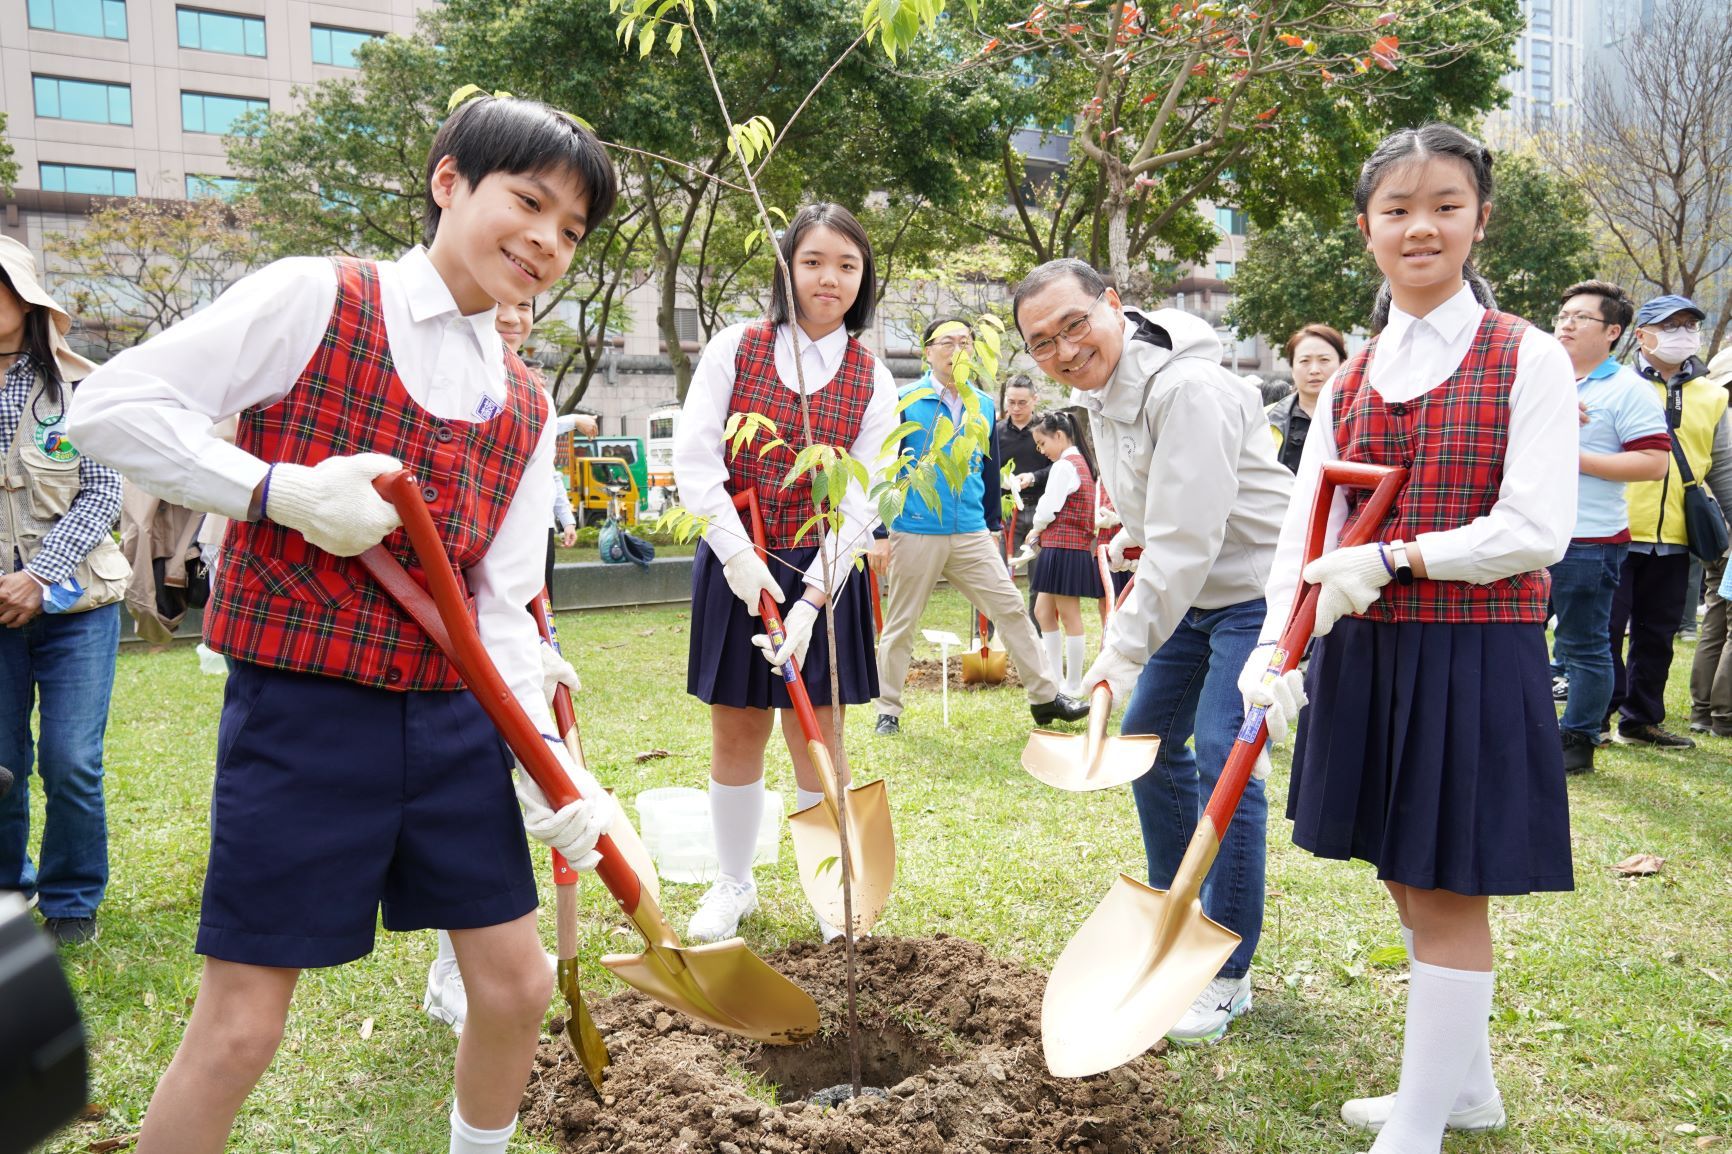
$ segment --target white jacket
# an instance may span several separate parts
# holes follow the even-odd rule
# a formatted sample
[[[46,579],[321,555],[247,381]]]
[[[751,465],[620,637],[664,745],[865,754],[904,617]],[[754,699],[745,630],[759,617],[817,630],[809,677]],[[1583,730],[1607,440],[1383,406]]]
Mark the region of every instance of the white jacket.
[[[1105,643],[1135,662],[1143,663],[1172,635],[1188,609],[1216,609],[1261,598],[1292,489],[1293,475],[1279,463],[1259,391],[1219,365],[1223,349],[1211,326],[1199,318],[1171,308],[1147,313],[1125,309],[1123,353],[1113,378],[1101,390],[1072,392],[1072,402],[1088,411],[1101,479],[1132,541],[1143,549],[1131,596],[1113,617]]]

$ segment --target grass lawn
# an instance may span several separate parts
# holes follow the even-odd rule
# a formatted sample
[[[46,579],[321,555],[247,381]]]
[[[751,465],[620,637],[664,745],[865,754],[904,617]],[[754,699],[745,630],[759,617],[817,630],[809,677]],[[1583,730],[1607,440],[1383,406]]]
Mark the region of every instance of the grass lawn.
[[[1513,1125],[1500,1135],[1447,1140],[1451,1152],[1732,1150],[1732,742],[1707,739],[1703,750],[1671,754],[1610,748],[1591,777],[1571,783],[1577,892],[1500,901],[1493,907],[1499,967],[1492,1051]],[[1075,796],[1047,789],[1017,767],[1030,721],[1019,689],[951,694],[952,728],[942,728],[937,691],[911,692],[901,739],[874,738],[868,716],[855,716],[847,743],[859,778],[887,777],[899,839],[899,880],[878,934],[966,936],[1031,967],[1047,967],[1120,870],[1141,877],[1143,859],[1129,790]],[[64,954],[87,1018],[93,1053],[93,1099],[106,1113],[63,1133],[48,1150],[83,1151],[94,1140],[132,1132],[180,1037],[199,976],[193,944],[205,858],[209,787],[222,680],[200,674],[190,645],[153,655],[129,645],[121,656],[107,751],[113,874],[98,943]],[[1321,862],[1291,847],[1287,822],[1271,817],[1267,923],[1255,970],[1255,1008],[1217,1048],[1169,1054],[1176,1102],[1199,1149],[1255,1153],[1362,1151],[1369,1143],[1336,1119],[1341,1099],[1396,1087],[1405,967],[1373,963],[1372,952],[1399,943],[1392,908],[1365,865]],[[443,1151],[454,1037],[421,1014],[418,1001],[435,942],[430,933],[386,936],[363,962],[303,977],[282,1052],[242,1112],[231,1151]],[[587,686],[578,708],[593,769],[626,796],[667,783],[702,786],[707,774],[707,715],[683,690],[687,610],[675,608],[568,615],[559,626]],[[760,952],[814,932],[785,839],[779,865],[759,872],[764,909],[743,928]],[[583,885],[585,988],[599,996],[621,988],[592,959],[633,942],[597,883]],[[962,632],[968,610],[947,590],[935,597],[924,624]],[[1644,850],[1667,859],[1657,877],[1620,880],[1610,864]],[[664,904],[680,926],[702,892],[698,886],[667,886]],[[1681,644],[1669,707],[1680,718],[1691,647]],[[791,801],[792,775],[779,748],[771,758],[770,782]],[[1278,756],[1270,810],[1284,811],[1286,778]],[[659,747],[673,756],[638,764],[633,755]],[[513,1150],[551,1150],[529,1139]]]

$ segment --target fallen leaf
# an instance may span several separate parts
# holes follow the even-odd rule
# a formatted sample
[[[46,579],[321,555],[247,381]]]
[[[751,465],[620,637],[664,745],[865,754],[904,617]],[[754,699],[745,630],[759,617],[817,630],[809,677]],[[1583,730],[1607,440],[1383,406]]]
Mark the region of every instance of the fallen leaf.
[[[1706,1135],[1696,1139],[1695,1146],[1699,1149],[1707,1149],[1726,1140],[1724,1137],[1716,1135]]]
[[[654,748],[634,754],[634,760],[639,764],[670,757],[675,756],[670,750],[659,748]]]
[[[140,1136],[137,1132],[94,1141],[87,1145],[86,1149],[94,1154],[103,1154],[107,1152],[117,1150],[135,1143]]]
[[[374,1024],[374,1019],[368,1016],[363,1022],[360,1028],[359,1035],[362,1040],[366,1040],[370,1038],[373,1032]]]
[[[1682,1135],[1687,1135],[1697,1133],[1698,1127],[1690,1123],[1682,1123],[1677,1125],[1673,1128],[1673,1132]]]
[[[1623,876],[1648,876],[1658,873],[1664,864],[1664,859],[1651,853],[1633,854],[1612,866],[1613,871]]]
[[[104,1104],[92,1102],[85,1105],[79,1113],[80,1119],[89,1121],[98,1120],[107,1114],[108,1108]]]
[[[606,644],[602,644],[597,647],[602,650],[611,650],[625,647],[626,642],[618,642],[620,643]]]
[[[143,1005],[147,1008],[152,1008],[156,1003],[156,996],[154,990],[146,989],[142,996]]]

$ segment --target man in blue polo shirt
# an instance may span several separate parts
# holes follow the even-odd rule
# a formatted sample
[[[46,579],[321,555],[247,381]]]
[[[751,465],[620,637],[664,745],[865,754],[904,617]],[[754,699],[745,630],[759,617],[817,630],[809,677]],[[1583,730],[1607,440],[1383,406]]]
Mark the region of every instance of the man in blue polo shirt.
[[[1581,427],[1577,525],[1564,558],[1551,567],[1552,599],[1557,618],[1553,653],[1568,679],[1568,700],[1560,726],[1566,772],[1591,772],[1595,745],[1613,692],[1614,667],[1608,640],[1613,598],[1631,537],[1624,482],[1658,480],[1666,476],[1670,444],[1664,411],[1655,394],[1629,367],[1619,365],[1609,354],[1634,317],[1634,302],[1617,284],[1594,280],[1572,285],[1563,293],[1553,332],[1570,356],[1577,377]]]

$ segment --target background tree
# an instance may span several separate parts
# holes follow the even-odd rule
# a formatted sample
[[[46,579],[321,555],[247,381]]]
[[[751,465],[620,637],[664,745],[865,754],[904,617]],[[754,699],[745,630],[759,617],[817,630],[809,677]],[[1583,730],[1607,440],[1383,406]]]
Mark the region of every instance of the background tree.
[[[1634,290],[1688,295],[1711,312],[1711,349],[1725,340],[1732,301],[1732,74],[1732,7],[1723,0],[1673,0],[1658,17],[1623,40],[1611,69],[1591,74],[1572,129],[1544,138],[1546,157],[1586,194],[1616,267],[1608,269]]]
[[[6,138],[7,114],[0,110],[0,194],[10,195],[18,174],[18,167],[14,157],[14,148]]]
[[[1403,0],[1375,6],[1354,0],[1276,0],[1256,5],[1184,0],[1177,4],[1058,2],[1025,7],[1025,0],[990,5],[967,69],[1002,68],[1043,95],[1034,125],[1071,143],[1068,169],[1054,182],[1031,182],[1008,138],[999,143],[1004,190],[1016,213],[1010,228],[986,219],[981,227],[1030,248],[1038,261],[1070,253],[1112,269],[1121,286],[1147,296],[1160,270],[1149,259],[1198,260],[1216,241],[1192,206],[1202,198],[1241,207],[1257,224],[1272,225],[1287,209],[1321,211],[1344,195],[1346,176],[1389,128],[1439,118],[1463,119],[1506,100],[1498,81],[1514,64],[1509,50],[1524,23],[1518,0]]]
[[[1225,319],[1243,335],[1258,334],[1276,348],[1305,323],[1324,322],[1346,332],[1365,330],[1381,277],[1354,222],[1349,205],[1338,216],[1321,218],[1291,211],[1270,228],[1255,230],[1230,285],[1234,298]],[[1499,307],[1548,329],[1562,289],[1593,274],[1596,266],[1588,204],[1578,189],[1532,157],[1517,155],[1496,160],[1494,205],[1485,240],[1475,248],[1475,265],[1496,291]]]
[[[101,360],[187,317],[269,258],[258,238],[259,221],[255,209],[244,203],[231,205],[217,199],[174,201],[131,198],[110,201],[89,216],[84,228],[50,235],[46,248],[57,269],[58,294],[75,319],[79,340]]]

